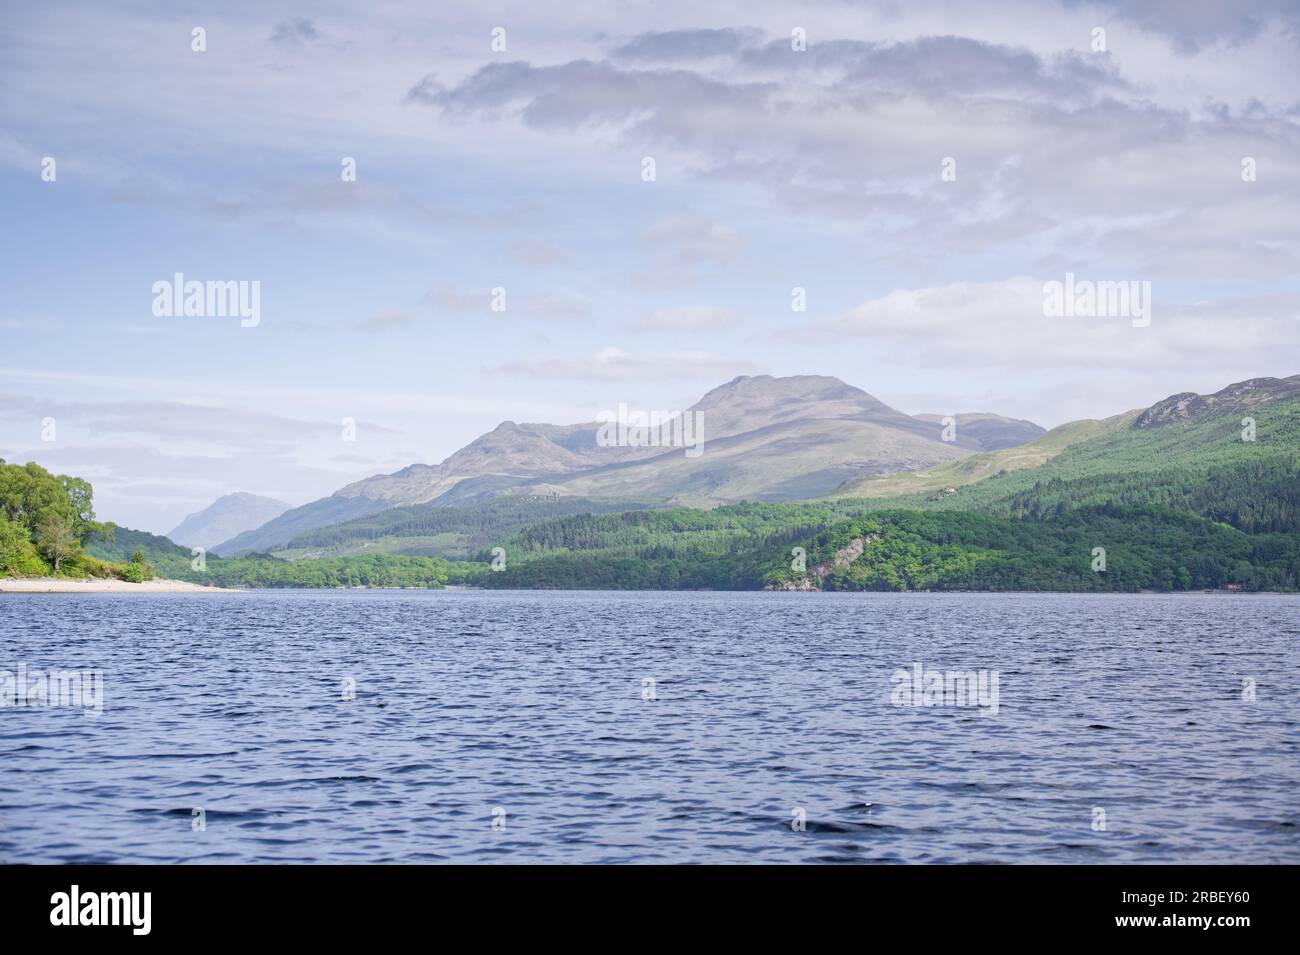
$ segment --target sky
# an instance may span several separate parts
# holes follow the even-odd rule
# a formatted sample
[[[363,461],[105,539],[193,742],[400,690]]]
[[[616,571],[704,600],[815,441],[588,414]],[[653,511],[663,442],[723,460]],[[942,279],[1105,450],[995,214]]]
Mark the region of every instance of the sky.
[[[443,458],[504,420],[574,423],[618,406],[677,411],[738,374],[831,374],[910,414],[991,411],[1053,425],[1148,405],[1175,392],[1210,392],[1241,379],[1300,372],[1300,4],[1278,2],[738,2],[456,3],[83,3],[52,2],[0,7],[0,457],[90,479],[100,519],[161,533],[225,493],[247,491],[302,505],[357,479]],[[1150,319],[1045,314],[1044,284],[1077,280],[1150,283]],[[258,317],[159,313],[155,282],[257,282]]]

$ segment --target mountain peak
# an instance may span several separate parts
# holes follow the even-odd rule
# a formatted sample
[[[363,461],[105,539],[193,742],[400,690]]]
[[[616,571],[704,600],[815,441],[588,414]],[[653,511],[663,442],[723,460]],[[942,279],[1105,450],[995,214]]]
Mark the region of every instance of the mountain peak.
[[[257,528],[288,510],[291,505],[275,499],[246,492],[235,492],[220,497],[205,508],[189,515],[167,535],[174,543],[189,547],[198,547],[210,550],[245,531]]]
[[[797,375],[780,377],[766,375],[741,375],[707,392],[694,407],[699,408],[715,402],[729,395],[745,395],[750,397],[761,395],[797,400],[819,399],[823,400],[834,399],[849,400],[865,398],[876,401],[871,395],[832,376],[814,375]]]
[[[1281,379],[1270,377],[1254,378],[1232,384],[1210,395],[1201,395],[1194,392],[1178,393],[1160,401],[1141,413],[1133,422],[1132,429],[1141,429],[1206,418],[1214,415],[1244,413],[1270,401],[1300,394],[1300,375]]]
[[[962,423],[956,442],[943,441],[936,426],[898,411],[859,388],[830,375],[761,375],[740,375],[712,389],[686,411],[698,415],[699,441],[714,450],[704,462],[650,443],[602,440],[602,424],[593,422],[564,425],[503,421],[436,465],[416,465],[391,474],[370,477],[342,488],[333,497],[363,498],[382,504],[455,503],[538,487],[596,498],[723,501],[745,497],[784,499],[821,493],[855,474],[922,467],[968,453],[1020,444],[1043,431],[1033,424],[984,413]]]
[[[906,416],[862,390],[831,376],[803,375],[780,377],[760,375],[739,377],[706,393],[689,411],[702,413],[706,431],[713,439],[797,420],[851,419],[908,421]]]

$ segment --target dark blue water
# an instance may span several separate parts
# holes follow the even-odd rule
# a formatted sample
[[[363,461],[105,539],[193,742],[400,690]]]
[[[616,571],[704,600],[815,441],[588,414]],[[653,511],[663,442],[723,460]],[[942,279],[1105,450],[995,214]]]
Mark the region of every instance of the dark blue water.
[[[0,669],[102,669],[105,699],[97,717],[74,706],[0,708],[0,862],[1246,862],[1299,862],[1300,598],[1284,596],[919,595],[284,591],[202,595],[0,595]],[[999,706],[896,706],[892,675],[917,663],[940,669],[998,671]],[[1255,700],[1242,699],[1245,679],[1255,680]],[[356,681],[356,699],[343,699],[348,678]]]

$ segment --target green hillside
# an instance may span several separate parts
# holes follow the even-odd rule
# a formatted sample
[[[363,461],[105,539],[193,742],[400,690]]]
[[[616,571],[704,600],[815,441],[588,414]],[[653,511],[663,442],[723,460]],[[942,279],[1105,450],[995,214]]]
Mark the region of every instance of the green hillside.
[[[884,500],[931,494],[975,483],[1001,473],[1037,468],[1058,455],[1069,446],[1128,426],[1140,412],[1135,411],[1103,420],[1089,420],[1073,422],[1060,426],[1024,444],[991,452],[981,453],[923,470],[879,475],[848,482],[827,496],[831,499],[855,498]]]
[[[1094,436],[1068,444],[1038,467],[1000,472],[980,481],[957,487],[953,493],[938,492],[893,498],[891,506],[981,511],[1012,516],[1043,516],[1063,503],[1066,507],[1113,502],[1134,505],[1150,504],[1188,511],[1250,529],[1295,530],[1296,489],[1292,482],[1300,452],[1300,387],[1295,378],[1278,381],[1271,390],[1251,389],[1251,398],[1228,403],[1206,414],[1166,418],[1170,402],[1177,405],[1181,395],[1141,412],[1114,418]],[[1242,420],[1247,416],[1255,421],[1254,440],[1243,440]]]
[[[1076,509],[1050,520],[1016,519],[964,512],[868,511],[850,519],[809,505],[740,505],[707,512],[680,510],[552,522],[529,529],[504,544],[507,566],[502,572],[480,572],[470,578],[480,586],[505,588],[690,589],[927,589],[1113,591],[1202,589],[1236,585],[1249,590],[1294,590],[1300,587],[1300,535],[1250,533],[1193,515],[1151,507],[1102,506]],[[1093,570],[1098,546],[1106,550],[1105,571]],[[795,547],[805,548],[803,569],[794,569]],[[834,561],[843,550],[849,558],[841,568]]]
[[[1300,588],[1300,537],[1289,534],[1251,534],[1196,516],[1149,507],[1102,506],[1077,509],[1051,520],[1016,520],[972,513],[896,511],[880,512],[837,525],[817,536],[809,545],[809,566],[828,570],[818,585],[825,590],[946,590],[1157,591],[1217,588],[1231,585],[1247,590],[1295,590]],[[782,569],[769,583],[800,582],[809,576]],[[847,548],[856,551],[860,541],[861,555],[836,567],[834,558]],[[1105,556],[1104,570],[1097,566],[1101,550]]]
[[[460,507],[426,504],[401,506],[298,535],[272,553],[290,559],[372,553],[438,556],[461,559],[496,545],[515,532],[530,525],[561,516],[635,510],[648,506],[632,502],[531,495],[510,495]]]
[[[266,551],[285,544],[298,534],[321,527],[350,520],[382,510],[389,506],[386,502],[374,500],[362,496],[344,497],[336,495],[288,510],[254,530],[244,532],[216,546],[213,550],[226,555]]]
[[[103,535],[92,536],[87,546],[88,553],[108,561],[121,560],[124,554],[141,552],[160,577],[220,587],[395,587],[438,588],[450,582],[461,582],[479,566],[465,563],[457,564],[435,557],[407,557],[377,554],[294,561],[284,560],[266,553],[227,559],[208,553],[198,568],[189,549],[180,547],[164,537],[126,528],[115,527]]]
[[[871,499],[897,507],[993,510],[1036,487],[1055,481],[1093,481],[1096,487],[1134,483],[1135,476],[1165,471],[1167,479],[1177,473],[1201,475],[1255,465],[1270,467],[1300,455],[1300,375],[1284,379],[1267,378],[1238,383],[1210,396],[1176,395],[1144,410],[1130,412],[1099,421],[1081,421],[1063,425],[1021,446],[977,455],[921,471],[873,477],[844,485],[829,497]],[[1255,420],[1254,441],[1243,440],[1243,418]]]

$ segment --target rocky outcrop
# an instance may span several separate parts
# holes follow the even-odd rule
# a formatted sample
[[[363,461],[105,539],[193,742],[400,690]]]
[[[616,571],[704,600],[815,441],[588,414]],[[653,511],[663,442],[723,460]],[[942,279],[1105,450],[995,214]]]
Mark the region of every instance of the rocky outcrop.
[[[1190,392],[1176,394],[1157,403],[1141,413],[1134,421],[1132,427],[1138,430],[1197,420],[1220,414],[1249,411],[1266,402],[1300,393],[1300,375],[1284,379],[1270,378],[1257,378],[1233,384],[1212,395],[1201,395]]]
[[[846,569],[861,556],[865,549],[865,544],[871,540],[874,540],[877,535],[870,535],[865,538],[855,538],[845,547],[838,550],[830,564],[821,564],[814,567],[812,572],[819,580],[823,579],[835,570],[842,570]]]
[[[820,590],[822,581],[834,571],[847,569],[864,553],[866,545],[880,537],[876,534],[869,534],[864,537],[852,539],[846,546],[837,550],[831,562],[815,565],[808,574],[800,578],[767,585],[764,589],[786,591],[811,591]]]
[[[791,580],[783,581],[766,585],[764,589],[771,591],[817,591],[821,588],[808,577],[803,577],[797,580]]]

